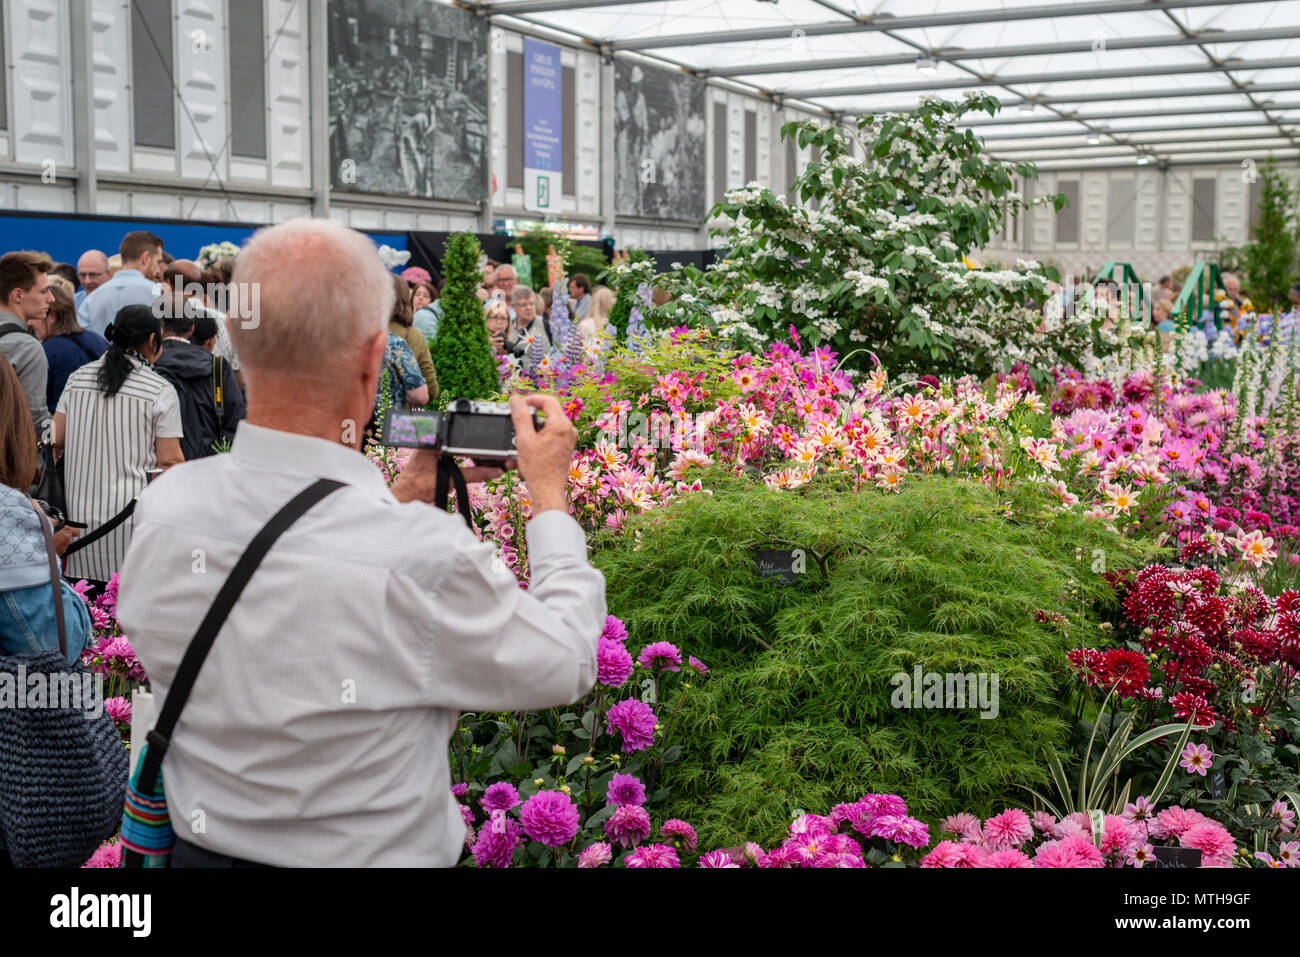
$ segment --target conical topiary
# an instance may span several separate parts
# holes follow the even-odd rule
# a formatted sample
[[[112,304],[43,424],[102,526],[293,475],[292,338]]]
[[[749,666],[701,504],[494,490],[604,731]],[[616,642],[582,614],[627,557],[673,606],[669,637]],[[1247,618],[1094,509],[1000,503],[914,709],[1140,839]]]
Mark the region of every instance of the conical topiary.
[[[438,408],[445,408],[448,402],[457,398],[487,399],[500,391],[500,383],[485,324],[483,304],[475,293],[481,275],[478,263],[480,248],[477,239],[471,233],[456,233],[449,236],[446,242],[442,267],[446,281],[442,294],[443,312],[431,350],[439,382]]]

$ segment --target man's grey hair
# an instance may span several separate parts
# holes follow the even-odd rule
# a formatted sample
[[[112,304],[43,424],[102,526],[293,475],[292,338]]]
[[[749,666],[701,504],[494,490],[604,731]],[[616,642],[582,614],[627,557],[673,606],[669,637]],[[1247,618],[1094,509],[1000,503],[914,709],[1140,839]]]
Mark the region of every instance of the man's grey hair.
[[[516,278],[517,274],[513,266],[509,264],[501,264],[496,269],[495,274],[497,278]]]
[[[395,295],[391,274],[381,261],[374,243],[364,234],[325,219],[299,218],[258,230],[237,256],[231,283],[240,290],[258,290],[255,297],[241,292],[241,301],[255,303],[251,316],[231,317],[227,327],[243,367],[307,378],[328,379],[378,333],[386,329],[394,307]]]
[[[531,287],[520,285],[516,285],[512,291],[510,297],[512,302],[522,302],[533,298],[535,294]]]

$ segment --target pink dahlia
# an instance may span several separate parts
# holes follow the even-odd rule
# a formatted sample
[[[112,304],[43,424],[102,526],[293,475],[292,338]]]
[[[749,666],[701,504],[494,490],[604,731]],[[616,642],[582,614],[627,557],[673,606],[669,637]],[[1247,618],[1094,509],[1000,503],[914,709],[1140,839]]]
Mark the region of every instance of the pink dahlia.
[[[1220,823],[1207,819],[1193,825],[1181,834],[1179,840],[1182,847],[1198,849],[1202,851],[1202,867],[1228,867],[1232,865],[1237,848],[1235,840]]]
[[[950,841],[941,841],[926,855],[919,862],[920,868],[968,868],[978,866],[986,855],[984,850],[972,844],[962,844]]]
[[[1179,838],[1191,827],[1207,819],[1200,812],[1177,805],[1173,805],[1158,813],[1150,827],[1150,836],[1158,839]]]
[[[478,867],[483,868],[504,868],[509,867],[522,832],[518,824],[501,816],[493,820],[494,825],[498,820],[505,826],[499,832],[494,826],[484,826],[480,830],[476,841],[471,849],[471,853]]]
[[[739,869],[741,865],[734,861],[729,851],[725,850],[716,850],[702,854],[697,863],[697,867],[706,868],[732,868]]]
[[[1022,810],[1013,808],[1005,810],[985,821],[982,831],[985,845],[991,850],[996,851],[1017,847],[1033,838],[1033,825],[1028,815]]]
[[[1124,856],[1129,848],[1136,843],[1143,832],[1142,826],[1133,824],[1126,820],[1122,816],[1112,815],[1106,815],[1104,819],[1100,849],[1106,854]]]
[[[679,671],[682,660],[680,651],[671,643],[662,641],[653,643],[645,647],[638,657],[638,662],[648,670],[665,670],[675,672]]]
[[[118,843],[102,844],[81,867],[84,868],[119,868],[121,864],[122,845]]]
[[[1059,836],[1056,832],[1056,820],[1054,816],[1044,811],[1035,811],[1032,817],[1034,827],[1041,833],[1054,838]]]
[[[985,868],[1030,868],[1034,866],[1028,855],[1018,849],[1008,848],[990,853],[979,862],[977,866]]]
[[[108,698],[104,702],[104,709],[114,721],[120,724],[130,724],[132,709],[130,701],[120,695]]]
[[[627,631],[622,621],[614,616],[608,615],[603,629],[601,637],[624,643],[627,637]]]
[[[468,785],[464,783],[458,783],[451,785],[450,789],[453,796],[459,798],[465,796],[468,790]]]
[[[906,815],[881,815],[873,820],[868,835],[922,849],[929,844],[928,826],[918,820]]]
[[[692,670],[701,675],[708,674],[710,669],[701,661],[697,658],[691,655],[688,659],[688,665]]]
[[[849,853],[828,853],[819,857],[810,866],[814,868],[865,868],[869,867],[859,854]]]
[[[864,794],[857,803],[865,808],[873,815],[904,815],[908,813],[906,805],[902,798],[893,794]]]
[[[674,847],[681,848],[688,853],[693,853],[697,845],[697,836],[693,827],[685,821],[678,819],[670,819],[663,824],[659,832],[661,836],[670,839]]]
[[[1102,868],[1105,862],[1102,854],[1088,837],[1077,835],[1041,845],[1037,851],[1034,862],[1036,867],[1057,868]]]
[[[630,805],[639,806],[645,803],[645,788],[642,782],[633,774],[616,773],[608,784],[606,805]]]
[[[464,822],[468,828],[472,831],[475,821],[474,815],[472,809],[467,805],[457,801],[457,806]]]
[[[597,680],[600,684],[613,688],[621,687],[627,680],[633,670],[633,659],[622,643],[609,638],[601,637],[598,642],[597,657]]]
[[[632,698],[620,702],[611,707],[607,715],[607,731],[618,730],[623,738],[621,750],[624,754],[641,750],[652,745],[656,719],[650,707],[638,699]]]
[[[604,834],[611,842],[627,847],[635,847],[651,835],[651,823],[648,813],[641,807],[634,805],[619,805],[604,826]]]
[[[573,839],[579,827],[579,812],[569,796],[560,790],[539,792],[528,799],[520,809],[520,817],[525,833],[532,839],[548,846],[556,847],[566,844]]]
[[[947,817],[940,822],[941,830],[953,834],[959,838],[969,841],[976,841],[981,835],[980,821],[972,814],[964,812]]]
[[[610,845],[604,842],[595,842],[587,847],[580,853],[577,867],[582,868],[594,868],[610,862],[612,853]]]
[[[631,852],[624,861],[625,868],[652,868],[659,869],[680,868],[680,862],[676,852],[671,846],[660,844],[653,844],[638,848]]]
[[[794,849],[784,846],[762,854],[757,858],[757,866],[764,869],[783,868],[791,868],[799,865],[799,857]]]
[[[520,804],[520,797],[515,787],[507,782],[498,782],[489,786],[480,800],[480,806],[489,814],[494,811],[509,811]]]

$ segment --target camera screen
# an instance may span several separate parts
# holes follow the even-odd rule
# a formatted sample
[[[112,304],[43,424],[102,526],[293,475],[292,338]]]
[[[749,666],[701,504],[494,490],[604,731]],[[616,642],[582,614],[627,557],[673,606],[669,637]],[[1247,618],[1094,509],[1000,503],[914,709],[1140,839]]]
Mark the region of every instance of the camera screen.
[[[508,416],[467,413],[457,413],[452,416],[450,431],[445,445],[452,448],[465,448],[504,451],[514,449],[514,433],[513,424]]]
[[[390,410],[385,423],[384,445],[416,448],[437,446],[441,416],[440,412],[415,409],[413,410]]]

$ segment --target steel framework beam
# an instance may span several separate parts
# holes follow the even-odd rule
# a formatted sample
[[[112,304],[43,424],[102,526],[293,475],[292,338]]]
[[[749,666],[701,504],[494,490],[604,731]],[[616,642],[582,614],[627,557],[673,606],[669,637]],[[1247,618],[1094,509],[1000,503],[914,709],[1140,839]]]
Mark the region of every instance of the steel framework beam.
[[[795,72],[879,67],[914,63],[918,57],[914,52],[868,56],[808,59],[751,65],[741,65],[704,69],[699,72],[705,77],[745,77]],[[1178,47],[1204,44],[1243,43],[1300,37],[1300,25],[1259,30],[1227,31],[1203,31],[1189,35],[1178,34],[1139,38],[1106,38],[1106,51]],[[966,49],[960,48],[938,48],[928,52],[935,61],[951,62],[993,58],[998,59],[1094,52],[1094,41],[1090,40]]]
[[[981,85],[1006,85],[1053,83],[1102,79],[1116,79],[1218,73],[1233,70],[1300,69],[1300,58],[1287,57],[1217,65],[1210,63],[1159,65],[1110,70],[1074,71],[1059,73],[1017,75],[973,74]],[[907,92],[920,93],[947,90],[967,89],[973,84],[967,79],[890,84],[879,84],[783,91],[783,95],[793,98],[806,99]],[[1224,93],[1240,93],[1240,90],[1229,88]],[[1295,89],[1297,84],[1289,84],[1287,89]]]
[[[1152,125],[1135,128],[1106,128],[1093,132],[1082,130],[1060,130],[1037,133],[984,134],[974,131],[989,145],[1010,141],[1052,139],[1074,137],[1082,137],[1104,133],[1116,136],[1134,135],[1141,136],[1155,132],[1201,131],[1213,129],[1228,130],[1258,127],[1274,127],[1275,123],[1266,119],[1257,120],[1203,124]]]
[[[614,50],[642,50],[674,47],[748,42],[788,38],[798,29],[804,37],[866,32],[881,32],[983,23],[1108,15],[1225,5],[1224,0],[1095,0],[1064,6],[1057,4],[1000,8],[906,16],[860,15],[840,20],[708,33],[686,34],[612,42]],[[481,4],[489,13],[504,14],[514,11],[537,12],[529,9],[537,4],[551,4],[550,9],[575,6],[558,0],[523,0],[519,3]],[[617,0],[579,0],[585,7],[617,5]]]
[[[1065,111],[1065,120],[1060,116],[1020,116],[1002,119],[997,118],[968,120],[964,119],[960,122],[964,128],[971,128],[978,132],[982,128],[994,126],[1014,126],[1018,127],[1070,121],[1077,122],[1107,122],[1119,119],[1136,119],[1152,117],[1166,117],[1171,113],[1168,108],[1158,110],[1148,108],[1128,111],[1117,111],[1106,113],[1075,114]],[[1258,112],[1260,107],[1248,104],[1244,105],[1196,107],[1177,110],[1180,116]],[[1290,103],[1270,103],[1263,104],[1267,109],[1277,111],[1289,111],[1300,110],[1300,102]],[[1238,95],[1234,90],[1233,95]]]

